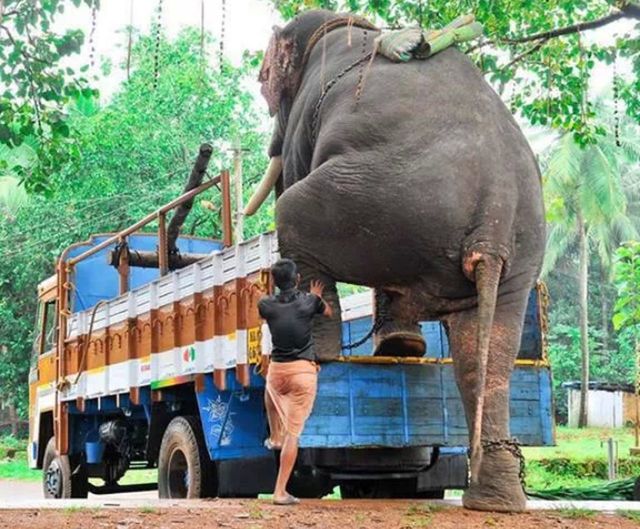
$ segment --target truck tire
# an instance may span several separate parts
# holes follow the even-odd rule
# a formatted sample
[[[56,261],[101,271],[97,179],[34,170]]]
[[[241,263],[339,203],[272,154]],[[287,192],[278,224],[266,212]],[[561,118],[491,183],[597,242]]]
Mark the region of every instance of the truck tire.
[[[217,495],[217,488],[215,468],[207,452],[199,418],[194,416],[181,416],[173,419],[168,425],[161,442],[158,463],[158,490],[160,499],[197,498],[211,497]]]
[[[55,438],[52,437],[47,444],[43,458],[43,491],[45,499],[87,498],[88,494],[88,480],[85,466],[79,462],[73,463],[68,455],[59,455],[56,449]]]

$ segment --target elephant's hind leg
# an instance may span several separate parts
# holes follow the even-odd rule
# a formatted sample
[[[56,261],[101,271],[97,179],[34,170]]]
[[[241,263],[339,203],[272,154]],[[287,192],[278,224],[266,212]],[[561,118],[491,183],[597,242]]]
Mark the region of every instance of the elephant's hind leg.
[[[528,290],[509,295],[509,300],[498,299],[490,334],[481,433],[481,457],[477,475],[463,496],[463,506],[472,509],[490,511],[519,512],[525,509],[526,499],[521,482],[520,465],[517,448],[511,443],[509,427],[510,378],[519,347]],[[474,443],[473,429],[479,394],[477,394],[478,368],[477,348],[478,308],[449,315],[446,321],[457,384],[462,398],[470,434],[470,446]]]

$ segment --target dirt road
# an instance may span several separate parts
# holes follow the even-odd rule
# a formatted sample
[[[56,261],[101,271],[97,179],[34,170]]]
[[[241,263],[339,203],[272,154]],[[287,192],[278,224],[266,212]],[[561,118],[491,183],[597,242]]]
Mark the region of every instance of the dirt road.
[[[2,506],[2,502],[10,500],[18,504],[23,501],[26,502],[43,498],[42,487],[41,482],[5,480],[0,480],[0,507]],[[97,496],[90,494],[90,498],[97,498],[113,500],[128,499],[156,499],[158,495],[156,491],[135,493],[116,494]]]
[[[304,529],[409,529],[433,528],[440,529],[486,529],[490,528],[519,529],[586,529],[591,528],[614,529],[637,529],[640,525],[638,513],[603,514],[585,510],[570,509],[554,511],[538,511],[517,515],[469,512],[457,507],[422,501],[347,500],[339,501],[308,500],[296,507],[275,507],[265,500],[213,500],[188,503],[182,502],[173,507],[141,506],[134,508],[121,508],[69,507],[62,509],[0,510],[0,529],[52,529],[56,528],[115,529]]]

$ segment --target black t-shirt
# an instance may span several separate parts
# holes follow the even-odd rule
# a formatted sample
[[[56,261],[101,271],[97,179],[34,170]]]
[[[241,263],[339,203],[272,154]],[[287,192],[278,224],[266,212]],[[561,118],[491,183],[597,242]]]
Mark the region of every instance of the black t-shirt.
[[[278,362],[287,362],[302,359],[315,361],[315,355],[313,350],[312,327],[312,320],[316,314],[322,314],[325,309],[324,302],[316,295],[302,292],[296,289],[282,292],[275,296],[263,297],[258,304],[259,313],[268,323],[272,339],[273,348],[271,356],[272,360]]]

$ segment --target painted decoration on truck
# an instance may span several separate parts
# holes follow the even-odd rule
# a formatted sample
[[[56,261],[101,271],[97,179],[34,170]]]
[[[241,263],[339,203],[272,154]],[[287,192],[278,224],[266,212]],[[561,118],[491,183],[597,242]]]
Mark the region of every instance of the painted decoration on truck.
[[[262,353],[261,349],[262,333],[260,327],[256,327],[248,330],[248,364],[256,364],[260,363]]]
[[[219,394],[215,399],[207,398],[207,405],[203,406],[202,410],[206,415],[205,419],[209,425],[209,429],[208,434],[210,439],[217,441],[216,445],[223,446],[227,446],[231,445],[233,432],[235,428],[233,421],[234,412],[229,412],[229,402],[223,402]]]

